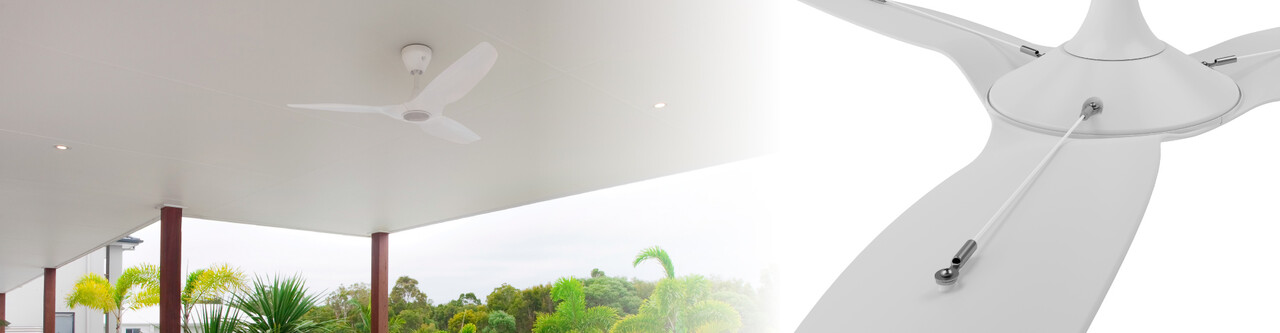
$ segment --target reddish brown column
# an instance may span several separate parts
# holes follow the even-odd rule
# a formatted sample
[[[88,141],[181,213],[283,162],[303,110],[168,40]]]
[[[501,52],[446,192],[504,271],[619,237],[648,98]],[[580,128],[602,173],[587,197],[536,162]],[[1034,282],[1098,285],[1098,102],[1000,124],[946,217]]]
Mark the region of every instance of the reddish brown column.
[[[182,218],[182,208],[166,206],[161,209],[160,280],[160,312],[159,323],[161,333],[181,333],[181,307],[180,292],[182,287],[181,282]]]
[[[0,292],[0,322],[6,321],[6,315],[5,311],[6,301],[5,294]],[[5,327],[0,324],[0,333],[5,333]]]
[[[372,236],[372,253],[371,296],[372,300],[371,309],[371,333],[387,333],[389,321],[388,313],[389,305],[388,301],[389,293],[388,284],[389,280],[388,273],[388,233],[374,233]]]
[[[56,268],[45,268],[44,273],[44,293],[43,316],[43,333],[55,333],[56,299]]]

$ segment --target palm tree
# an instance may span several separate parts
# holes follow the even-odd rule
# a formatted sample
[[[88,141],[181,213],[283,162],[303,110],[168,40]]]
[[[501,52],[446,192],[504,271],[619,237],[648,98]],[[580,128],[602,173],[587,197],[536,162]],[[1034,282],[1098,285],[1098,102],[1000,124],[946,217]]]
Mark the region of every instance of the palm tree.
[[[197,304],[221,304],[224,297],[230,293],[244,289],[246,280],[244,273],[228,264],[217,264],[205,269],[199,269],[189,274],[181,296],[184,330],[187,330],[192,310]]]
[[[642,251],[637,255],[633,263],[633,268],[643,262],[651,259],[659,261],[665,270],[666,276],[667,279],[675,278],[675,274],[673,264],[669,256],[666,251],[657,246],[652,247]]]
[[[574,278],[568,278],[560,278],[554,285],[551,291],[551,295],[554,300],[560,302],[553,314],[538,313],[532,332],[537,333],[566,333],[570,332],[587,333],[601,333],[606,331],[618,318],[617,310],[606,306],[598,306],[587,309],[583,283]]]
[[[316,306],[318,299],[316,295],[308,295],[304,280],[297,276],[289,278],[274,277],[269,281],[257,277],[250,288],[242,294],[237,294],[232,297],[231,306],[242,312],[245,318],[243,329],[245,333],[293,333],[318,331],[326,324],[303,319],[304,316]]]
[[[159,304],[159,269],[155,265],[147,264],[142,264],[125,270],[117,280],[114,285],[103,276],[95,273],[89,273],[79,279],[66,299],[69,307],[83,306],[101,311],[112,316],[116,319],[116,333],[121,332],[121,319],[124,309],[135,310],[152,306]]]
[[[623,318],[612,326],[610,333],[641,333],[658,332],[681,333],[706,333],[733,332],[741,328],[741,316],[732,306],[721,301],[711,299],[711,282],[699,275],[692,275],[681,278],[675,278],[671,260],[665,251],[656,246],[640,252],[634,264],[650,259],[655,259],[662,263],[668,277],[660,280],[649,299],[645,300],[637,313]]]

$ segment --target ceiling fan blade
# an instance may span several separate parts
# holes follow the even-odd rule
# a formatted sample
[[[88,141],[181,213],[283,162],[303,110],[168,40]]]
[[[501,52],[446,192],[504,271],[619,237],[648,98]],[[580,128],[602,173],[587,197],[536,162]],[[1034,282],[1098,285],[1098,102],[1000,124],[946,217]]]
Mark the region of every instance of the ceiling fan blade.
[[[347,104],[334,104],[330,103],[328,104],[287,104],[288,107],[293,108],[317,110],[356,113],[374,113],[385,114],[387,108],[380,106],[353,105]]]
[[[1089,326],[1120,266],[1135,235],[1155,184],[1161,138],[1156,136],[1068,140],[985,244],[978,244],[978,251],[962,269],[955,289],[941,292],[932,274],[948,265],[963,243],[976,234],[1059,138],[1022,129],[995,119],[989,141],[981,155],[915,203],[864,249],[826,292],[797,330],[802,332],[1083,332]]]
[[[481,137],[460,123],[452,119],[439,114],[421,125],[424,131],[432,135],[455,143],[466,144],[479,140]]]
[[[1237,117],[1245,112],[1262,105],[1280,100],[1280,53],[1270,53],[1262,56],[1240,58],[1237,63],[1215,67],[1213,68],[1234,79],[1241,90],[1242,97],[1239,105],[1226,120]],[[1230,56],[1243,56],[1280,49],[1280,28],[1274,28],[1237,37],[1193,54],[1194,58],[1210,62],[1218,58]]]
[[[952,59],[964,73],[977,93],[985,99],[985,95],[995,80],[1012,70],[1032,61],[1035,57],[1021,53],[1019,46],[1011,46],[985,38],[973,33],[896,6],[901,6],[919,11],[981,33],[1047,53],[1051,48],[1030,43],[1026,41],[978,24],[946,14],[889,0],[888,4],[870,0],[800,0],[807,4],[839,18],[884,35],[942,53]]]
[[[431,105],[443,105],[455,102],[463,97],[477,84],[482,80],[496,62],[498,56],[497,51],[489,42],[481,42],[442,72],[419,93],[409,104],[416,108],[425,108]]]

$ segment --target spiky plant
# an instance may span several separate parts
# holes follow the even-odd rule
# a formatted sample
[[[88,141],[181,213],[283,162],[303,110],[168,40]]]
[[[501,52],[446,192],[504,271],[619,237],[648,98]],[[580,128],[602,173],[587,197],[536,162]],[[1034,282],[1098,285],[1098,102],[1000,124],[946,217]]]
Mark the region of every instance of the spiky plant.
[[[269,280],[255,278],[251,287],[242,294],[234,295],[230,305],[242,312],[246,319],[243,326],[245,333],[297,333],[321,330],[324,324],[304,319],[305,315],[315,307],[318,302],[317,296],[308,294],[304,279],[296,276],[287,278],[277,276]]]
[[[196,315],[199,322],[193,328],[184,327],[184,329],[195,329],[202,333],[241,333],[243,324],[240,320],[240,312],[234,308],[222,305],[212,305],[196,311]]]
[[[159,269],[154,265],[143,264],[126,269],[114,284],[101,275],[94,273],[90,273],[80,278],[74,286],[72,291],[66,298],[67,305],[72,308],[83,306],[102,311],[116,319],[116,333],[121,332],[122,328],[120,324],[122,315],[125,310],[136,310],[156,305],[159,301]]]

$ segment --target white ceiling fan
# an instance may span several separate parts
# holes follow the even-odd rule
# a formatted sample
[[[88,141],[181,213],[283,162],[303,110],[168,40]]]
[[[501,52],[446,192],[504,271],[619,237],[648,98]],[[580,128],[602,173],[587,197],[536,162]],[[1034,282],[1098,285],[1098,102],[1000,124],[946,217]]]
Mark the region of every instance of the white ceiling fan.
[[[340,104],[288,104],[289,107],[307,109],[342,112],[382,114],[406,122],[419,124],[425,132],[437,137],[457,143],[465,144],[479,140],[480,136],[455,120],[444,116],[443,111],[446,105],[456,102],[468,93],[485,76],[495,63],[498,55],[496,49],[487,42],[481,42],[440,74],[424,88],[411,100],[402,104],[382,106],[375,106]],[[432,57],[432,50],[424,44],[411,44],[401,48],[402,60],[410,74],[416,77],[424,72]]]
[[[1087,18],[1074,38],[1055,48],[1038,45],[953,16],[890,0],[801,0],[832,15],[887,36],[943,53],[961,68],[993,120],[988,145],[976,159],[916,202],[867,246],[832,285],[798,328],[798,332],[1079,332],[1087,330],[1121,264],[1136,233],[1155,184],[1161,142],[1192,137],[1218,127],[1263,104],[1280,100],[1280,28],[1251,33],[1189,55],[1158,39],[1147,26],[1137,0],[1093,0]]]

